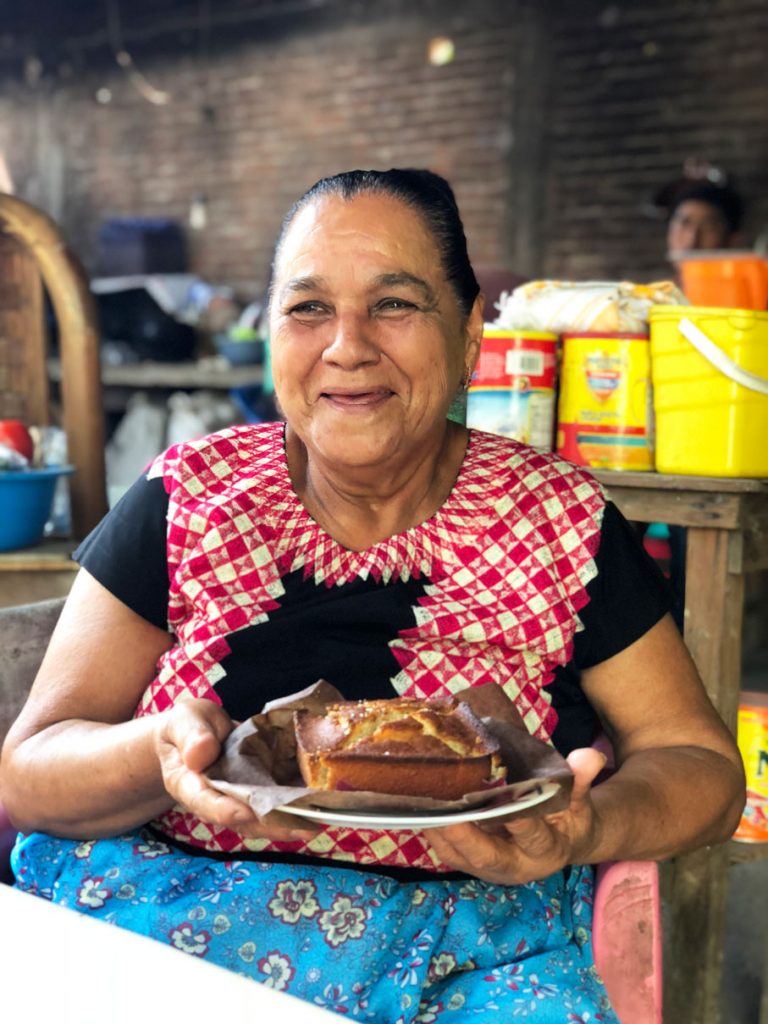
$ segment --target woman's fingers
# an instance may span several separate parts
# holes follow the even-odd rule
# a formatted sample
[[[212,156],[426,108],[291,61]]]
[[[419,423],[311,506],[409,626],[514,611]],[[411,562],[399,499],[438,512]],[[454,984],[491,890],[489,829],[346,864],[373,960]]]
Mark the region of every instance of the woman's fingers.
[[[574,777],[569,808],[554,814],[536,817],[526,816],[511,819],[491,832],[469,823],[431,830],[427,834],[437,856],[447,865],[488,881],[504,884],[518,884],[544,877],[573,862],[574,852],[582,847],[594,826],[594,813],[590,796],[591,785],[605,764],[605,756],[590,748],[575,750],[567,758]]]
[[[605,766],[607,761],[605,755],[593,748],[578,748],[570,753],[566,759],[574,777],[573,788],[571,799],[571,804],[583,801],[589,795],[593,782]]]
[[[228,714],[218,705],[208,700],[183,701],[175,706],[167,717],[164,732],[164,739],[179,750],[183,762],[191,771],[200,772],[208,768],[220,755],[222,744],[233,728],[234,724]]]
[[[313,828],[295,829],[282,823],[266,825],[245,802],[221,792],[210,785],[203,774],[220,756],[222,744],[235,724],[220,706],[208,700],[192,700],[178,704],[162,719],[156,746],[166,789],[175,800],[202,820],[229,828],[248,838],[266,838],[278,841],[308,840],[314,833]]]
[[[158,756],[166,788],[176,801],[194,812],[204,820],[220,823],[252,820],[253,815],[247,805],[212,788],[202,774],[219,756],[223,740],[233,727],[231,720],[219,706],[210,701],[196,700],[179,703],[164,717],[157,740]]]
[[[556,867],[546,870],[546,856],[532,859],[521,849],[509,834],[489,833],[473,824],[463,824],[439,829],[431,829],[427,834],[433,849],[441,862],[451,867],[487,881],[499,884],[520,884],[552,873]],[[546,838],[540,838],[539,843],[543,851],[548,848]]]
[[[457,870],[462,870],[474,874],[478,873],[470,868],[470,859],[479,867],[481,860],[479,845],[482,841],[481,831],[477,826],[470,824],[459,824],[440,828],[430,829],[426,834],[434,851],[442,862]]]
[[[442,862],[453,868],[497,884],[520,884],[548,876],[568,864],[569,841],[553,823],[544,818],[527,817],[515,819],[505,823],[503,832],[489,833],[477,825],[465,824],[430,830],[427,834],[435,852]]]

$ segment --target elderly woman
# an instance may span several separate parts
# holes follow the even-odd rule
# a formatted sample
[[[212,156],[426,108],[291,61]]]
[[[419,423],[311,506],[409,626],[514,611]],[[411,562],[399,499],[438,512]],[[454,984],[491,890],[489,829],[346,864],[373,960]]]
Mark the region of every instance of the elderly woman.
[[[22,832],[13,857],[19,887],[141,932],[353,1018],[378,1022],[495,1020],[528,1015],[544,1022],[616,1020],[592,964],[589,939],[591,863],[616,858],[660,858],[728,837],[744,803],[738,750],[710,704],[667,611],[666,591],[623,520],[588,473],[507,439],[467,430],[446,418],[449,406],[472,372],[482,335],[482,305],[453,194],[444,180],[426,171],[348,172],[319,182],[289,211],[276,252],[270,311],[274,382],[286,422],[233,428],[166,451],[79,549],[80,570],[27,705],[6,741],[2,796]],[[323,676],[350,699],[434,695],[490,681],[505,689],[532,733],[566,753],[576,781],[568,810],[486,831],[472,822],[419,832],[327,827],[315,832],[268,828],[241,802],[209,787],[204,776],[236,721]],[[592,790],[604,758],[589,747],[601,723],[613,741],[619,771]]]

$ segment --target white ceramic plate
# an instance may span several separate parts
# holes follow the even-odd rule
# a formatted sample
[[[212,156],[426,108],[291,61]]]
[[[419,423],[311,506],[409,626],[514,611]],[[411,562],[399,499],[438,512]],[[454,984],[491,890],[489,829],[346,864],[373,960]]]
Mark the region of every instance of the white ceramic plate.
[[[537,805],[551,798],[560,788],[558,784],[549,782],[538,785],[534,791],[514,800],[489,808],[480,808],[449,812],[427,813],[423,811],[410,812],[404,811],[377,813],[363,810],[347,811],[290,805],[283,805],[279,810],[324,824],[360,828],[421,830],[465,822],[480,822],[502,817],[516,811]]]

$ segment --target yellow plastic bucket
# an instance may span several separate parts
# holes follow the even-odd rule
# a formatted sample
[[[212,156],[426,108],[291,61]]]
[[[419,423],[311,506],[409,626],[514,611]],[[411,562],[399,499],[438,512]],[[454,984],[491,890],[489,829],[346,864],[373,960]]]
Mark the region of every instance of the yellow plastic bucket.
[[[650,334],[656,432],[656,467],[659,472],[730,477],[768,477],[768,313],[742,309],[684,306],[653,306],[650,312]]]

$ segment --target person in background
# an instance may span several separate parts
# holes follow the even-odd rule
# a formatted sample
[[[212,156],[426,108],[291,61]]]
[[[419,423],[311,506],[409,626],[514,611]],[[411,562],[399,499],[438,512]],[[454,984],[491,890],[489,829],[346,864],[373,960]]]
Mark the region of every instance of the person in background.
[[[19,888],[136,931],[353,1019],[374,1024],[489,1024],[501,1020],[618,1022],[595,969],[590,940],[593,863],[664,857],[729,838],[745,804],[739,749],[710,702],[669,613],[668,589],[623,518],[590,473],[510,439],[473,430],[446,418],[452,401],[470,379],[481,343],[483,305],[453,191],[445,180],[427,170],[349,171],[317,183],[289,211],[277,249],[269,310],[274,386],[285,421],[235,427],[174,447],[158,458],[76,552],[81,567],[26,705],[6,738],[0,775],[2,800],[22,832],[12,858]],[[532,733],[567,757],[574,779],[569,805],[556,813],[508,821],[492,832],[469,820],[421,831],[392,828],[375,816],[352,827],[286,828],[260,819],[247,804],[213,788],[205,776],[233,728],[269,701],[295,693],[323,677],[349,699],[440,696],[485,683],[502,687]],[[612,740],[618,770],[592,788],[606,761],[591,744],[602,729]]]
[[[663,190],[656,202],[667,209],[667,222],[666,241],[668,255],[683,251],[728,249],[740,245],[740,234],[744,213],[744,206],[741,196],[731,185],[707,180],[686,179]]]
[[[719,170],[705,165],[694,169],[699,174],[710,174],[714,177],[686,177],[665,187],[656,197],[656,204],[666,209],[666,242],[668,258],[673,267],[676,283],[681,284],[679,268],[675,265],[675,254],[681,252],[728,249],[739,245],[745,206],[740,195]],[[674,599],[672,614],[682,630],[685,599],[685,568],[687,532],[684,527],[661,524],[651,524],[644,542],[647,550],[656,552],[664,547],[664,541],[668,546],[668,560],[662,552],[662,560],[668,561],[669,577]]]

